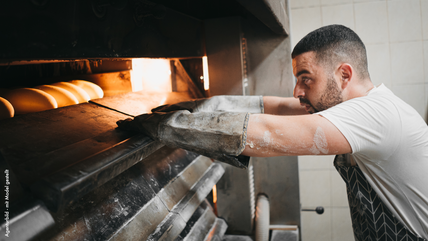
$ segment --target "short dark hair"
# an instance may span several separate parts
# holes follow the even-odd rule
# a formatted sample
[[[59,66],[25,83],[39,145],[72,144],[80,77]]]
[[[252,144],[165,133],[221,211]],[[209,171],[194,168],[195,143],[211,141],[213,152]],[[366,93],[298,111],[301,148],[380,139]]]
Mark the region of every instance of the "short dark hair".
[[[367,57],[365,45],[354,31],[342,25],[328,25],[315,30],[311,32],[301,39],[294,48],[292,54],[293,59],[297,56],[304,53],[313,51],[316,55],[317,62],[322,65],[328,68],[332,68],[337,62],[346,62],[351,64],[356,71],[358,76],[363,79],[369,77]]]

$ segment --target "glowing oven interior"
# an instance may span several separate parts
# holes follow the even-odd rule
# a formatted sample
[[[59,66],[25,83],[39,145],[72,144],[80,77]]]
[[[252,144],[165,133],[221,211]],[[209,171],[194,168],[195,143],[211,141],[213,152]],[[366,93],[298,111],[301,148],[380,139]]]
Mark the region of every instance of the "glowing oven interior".
[[[0,85],[0,119],[10,118],[17,115],[64,107],[70,105],[84,103],[96,99],[132,92],[142,92],[150,97],[147,102],[142,103],[144,112],[150,112],[151,108],[176,100],[206,97],[208,95],[209,83],[207,57],[193,59],[161,59],[139,58],[124,60],[87,60],[67,62],[58,60],[54,61],[46,61],[14,62],[0,66],[2,74]],[[175,93],[178,98],[171,98],[171,93]]]

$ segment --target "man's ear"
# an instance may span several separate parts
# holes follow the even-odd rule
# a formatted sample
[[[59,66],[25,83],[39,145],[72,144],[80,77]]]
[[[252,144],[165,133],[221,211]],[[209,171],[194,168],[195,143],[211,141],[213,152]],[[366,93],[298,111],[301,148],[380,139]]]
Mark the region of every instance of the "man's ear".
[[[338,69],[338,75],[340,78],[341,86],[342,90],[345,89],[353,78],[353,69],[351,65],[347,63],[344,63],[340,65]]]

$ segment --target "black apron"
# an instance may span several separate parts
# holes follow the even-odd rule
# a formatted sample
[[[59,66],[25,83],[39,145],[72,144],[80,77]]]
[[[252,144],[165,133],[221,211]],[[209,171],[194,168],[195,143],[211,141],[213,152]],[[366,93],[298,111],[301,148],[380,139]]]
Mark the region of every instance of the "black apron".
[[[337,155],[334,161],[334,165],[346,184],[349,204],[355,240],[358,241],[382,241],[386,240],[397,241],[428,241],[425,239],[419,237],[411,232],[402,224],[394,216],[390,211],[383,203],[376,193],[371,187],[361,170],[353,161],[349,154],[345,155]]]

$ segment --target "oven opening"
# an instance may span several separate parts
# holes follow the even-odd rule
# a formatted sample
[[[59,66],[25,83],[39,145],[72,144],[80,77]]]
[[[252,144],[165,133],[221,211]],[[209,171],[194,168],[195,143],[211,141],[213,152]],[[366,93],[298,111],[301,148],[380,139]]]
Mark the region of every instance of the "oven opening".
[[[200,58],[172,59],[153,58],[77,60],[70,61],[62,60],[47,60],[13,61],[6,63],[0,63],[0,119],[10,118],[19,115],[74,105],[93,101],[97,99],[120,95],[132,92],[138,92],[144,95],[150,95],[150,103],[141,103],[145,106],[141,110],[148,113],[154,107],[180,100],[207,97],[209,89],[207,57]]]

